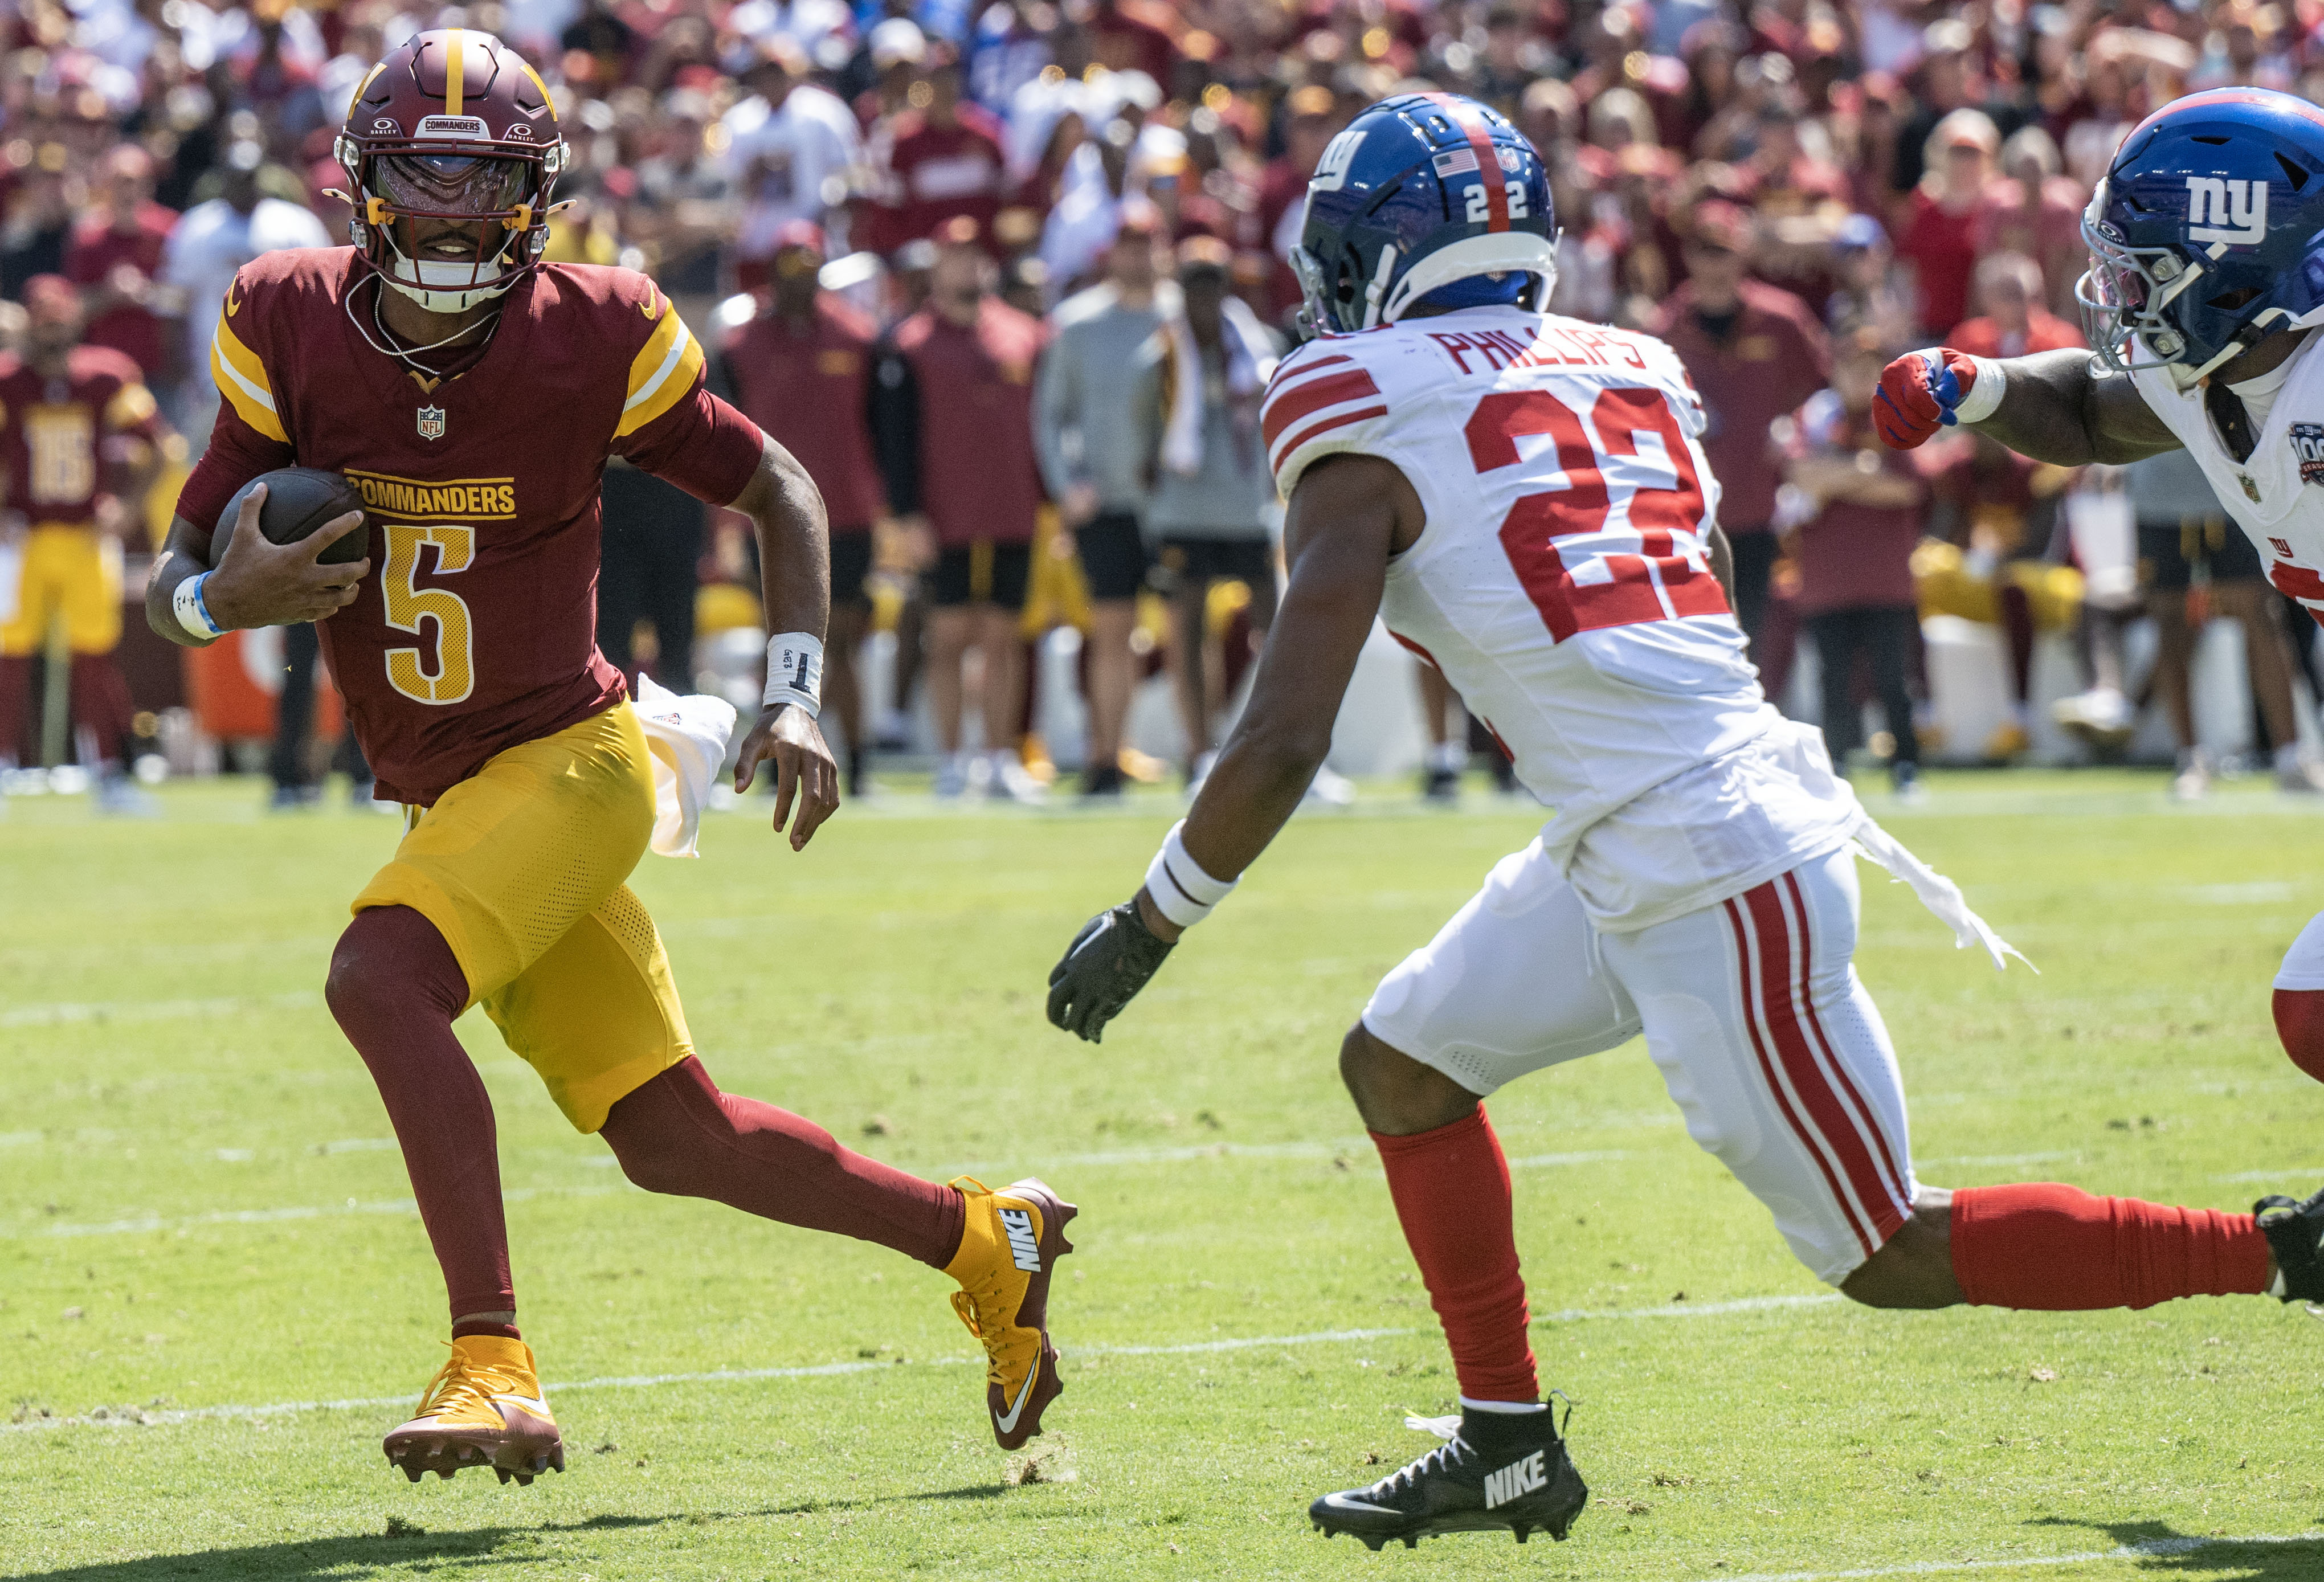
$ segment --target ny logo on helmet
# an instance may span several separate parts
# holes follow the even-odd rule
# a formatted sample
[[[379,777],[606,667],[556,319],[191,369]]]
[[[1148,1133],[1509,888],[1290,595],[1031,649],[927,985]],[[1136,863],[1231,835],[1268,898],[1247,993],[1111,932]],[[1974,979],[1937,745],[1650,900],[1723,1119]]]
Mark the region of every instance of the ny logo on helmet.
[[[1322,156],[1310,183],[1311,190],[1337,191],[1343,188],[1349,170],[1365,138],[1365,132],[1351,129],[1343,131],[1333,139]]]
[[[2191,243],[2249,245],[2264,241],[2267,228],[2268,183],[2264,180],[2245,180],[2190,176],[2186,179],[2190,198],[2188,238]]]

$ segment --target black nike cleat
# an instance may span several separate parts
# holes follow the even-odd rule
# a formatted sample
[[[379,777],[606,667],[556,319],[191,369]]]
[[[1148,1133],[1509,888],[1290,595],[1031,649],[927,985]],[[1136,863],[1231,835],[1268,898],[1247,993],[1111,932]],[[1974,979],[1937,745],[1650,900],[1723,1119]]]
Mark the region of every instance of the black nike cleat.
[[[2286,1302],[2324,1303],[2324,1191],[2302,1202],[2278,1194],[2262,1198],[2255,1206],[2254,1214],[2271,1247],[2277,1268],[2277,1280],[2269,1292]]]
[[[1447,1441],[1371,1486],[1328,1494],[1310,1504],[1313,1525],[1327,1535],[1349,1532],[1376,1551],[1396,1539],[1413,1548],[1422,1537],[1462,1531],[1509,1531],[1521,1544],[1537,1529],[1563,1541],[1589,1494],[1548,1412],[1510,1414],[1475,1412],[1438,1419],[1407,1417],[1407,1426],[1435,1432]]]

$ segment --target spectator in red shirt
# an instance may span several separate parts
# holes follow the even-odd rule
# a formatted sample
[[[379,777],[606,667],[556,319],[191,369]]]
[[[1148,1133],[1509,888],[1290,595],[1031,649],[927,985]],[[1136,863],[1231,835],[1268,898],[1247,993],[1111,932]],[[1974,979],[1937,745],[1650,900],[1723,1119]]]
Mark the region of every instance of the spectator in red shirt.
[[[1926,161],[1930,168],[1907,201],[1906,218],[1895,247],[1898,257],[1913,264],[1919,275],[1921,327],[1935,334],[1938,327],[1958,324],[1966,317],[1970,278],[1978,254],[1977,227],[1994,171],[2000,142],[1993,122],[1980,111],[1962,108],[1942,118],[1930,137]]]
[[[892,505],[936,546],[927,627],[929,694],[942,754],[936,786],[938,796],[957,796],[969,786],[973,765],[962,750],[965,658],[972,647],[982,655],[982,731],[992,794],[1029,802],[1042,794],[1018,756],[1023,682],[1018,627],[1029,584],[1031,543],[1043,495],[1034,443],[1032,380],[1046,336],[1043,324],[992,296],[998,272],[971,221],[955,217],[940,235],[927,306],[896,327],[894,357],[883,368],[875,431]]]
[[[1833,764],[1844,770],[1849,752],[1861,742],[1861,716],[1856,686],[1858,656],[1868,658],[1874,686],[1895,745],[1890,765],[1892,786],[1902,796],[1916,790],[1919,750],[1907,681],[1907,660],[1919,621],[1911,559],[1921,537],[1930,491],[1911,454],[1891,450],[1878,441],[1868,415],[1887,352],[1869,332],[1845,336],[1834,363],[1832,387],[1809,399],[1800,414],[1786,479],[1814,500],[1815,512],[1789,535],[1787,547],[1799,575],[1797,602],[1820,660],[1824,739]]]
[[[1976,294],[1982,316],[1962,323],[1945,337],[1943,344],[1971,354],[1991,358],[2015,357],[2037,352],[2083,347],[2086,342],[2075,326],[2044,308],[2041,269],[2032,259],[2017,253],[2003,252],[1981,258],[1975,271]]]
[[[1268,290],[1268,311],[1277,319],[1297,308],[1301,299],[1300,286],[1287,262],[1304,221],[1305,189],[1328,143],[1342,124],[1336,99],[1328,87],[1313,84],[1294,90],[1286,101],[1286,152],[1265,167],[1259,184],[1258,218],[1272,262]]]
[[[909,96],[912,106],[874,137],[870,155],[878,173],[879,198],[871,214],[869,245],[888,253],[912,241],[935,235],[946,222],[963,216],[974,222],[977,235],[990,237],[992,221],[1001,207],[1007,178],[1003,130],[989,111],[962,97],[960,68],[947,45],[929,46],[931,69],[925,83],[915,83]]]
[[[1098,0],[1086,22],[1097,61],[1111,70],[1140,70],[1158,84],[1169,82],[1179,56],[1175,30],[1181,25],[1173,7],[1145,0]]]
[[[1977,253],[1981,257],[2006,251],[2026,254],[2040,266],[2050,290],[2049,305],[2060,314],[2074,313],[2072,288],[2088,257],[2080,233],[2082,207],[2089,194],[2062,173],[2062,159],[2050,133],[2037,125],[2021,128],[2003,143],[2000,157],[2001,176],[1985,193],[1974,231]]]
[[[825,691],[846,742],[849,796],[863,791],[862,717],[854,659],[868,631],[871,605],[865,584],[873,560],[873,523],[888,508],[872,438],[872,373],[879,336],[875,324],[843,299],[818,285],[827,247],[822,229],[808,221],[791,221],[777,235],[771,260],[772,298],[762,312],[727,334],[711,367],[714,385],[801,463],[823,496],[829,521],[831,594]]]
[[[1723,488],[1719,513],[1734,554],[1736,613],[1747,637],[1757,641],[1766,612],[1768,582],[1778,551],[1771,528],[1779,474],[1769,427],[1825,385],[1831,373],[1825,333],[1797,297],[1743,277],[1754,237],[1751,218],[1731,204],[1713,199],[1695,206],[1692,234],[1683,247],[1690,279],[1670,297],[1654,330],[1679,354],[1702,400],[1709,420],[1703,448]]]
[[[152,158],[135,143],[122,143],[105,155],[98,171],[103,207],[85,215],[74,226],[64,262],[67,278],[83,289],[82,300],[88,316],[83,343],[117,349],[135,361],[150,382],[166,381],[171,345],[152,300],[164,245],[177,218],[176,212],[152,201],[154,174]]]

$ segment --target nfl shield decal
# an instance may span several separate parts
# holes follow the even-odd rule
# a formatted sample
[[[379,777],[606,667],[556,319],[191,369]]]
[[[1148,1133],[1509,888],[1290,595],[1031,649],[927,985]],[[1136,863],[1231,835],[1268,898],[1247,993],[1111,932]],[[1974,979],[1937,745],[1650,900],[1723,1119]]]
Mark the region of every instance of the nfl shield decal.
[[[417,430],[420,437],[430,440],[441,438],[446,431],[446,413],[444,408],[423,406],[417,409]]]
[[[2324,483],[2324,424],[2310,423],[2296,423],[2291,426],[2288,437],[2298,459],[2302,483]]]

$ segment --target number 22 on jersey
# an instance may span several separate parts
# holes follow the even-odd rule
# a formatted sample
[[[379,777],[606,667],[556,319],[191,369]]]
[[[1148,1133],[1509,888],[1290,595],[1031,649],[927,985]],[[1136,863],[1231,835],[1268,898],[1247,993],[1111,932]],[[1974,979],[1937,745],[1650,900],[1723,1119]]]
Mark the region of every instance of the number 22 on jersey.
[[[457,594],[443,588],[418,586],[422,546],[435,546],[434,575],[447,575],[466,570],[473,563],[476,529],[468,524],[389,522],[385,524],[387,548],[382,580],[385,622],[392,629],[424,638],[424,622],[434,621],[435,671],[431,676],[423,667],[423,648],[419,646],[388,648],[384,656],[389,681],[399,694],[426,704],[451,704],[466,700],[474,690],[473,628],[469,607]]]
[[[1518,440],[1546,436],[1554,444],[1562,486],[1519,495],[1499,528],[1500,540],[1517,576],[1556,641],[1584,631],[1667,619],[1729,613],[1724,593],[1710,570],[1702,526],[1707,502],[1689,446],[1665,392],[1647,388],[1614,387],[1600,391],[1589,414],[1594,442],[1574,409],[1545,389],[1499,391],[1484,396],[1464,427],[1471,461],[1481,475],[1526,462]],[[1608,525],[1618,507],[1623,524]]]

